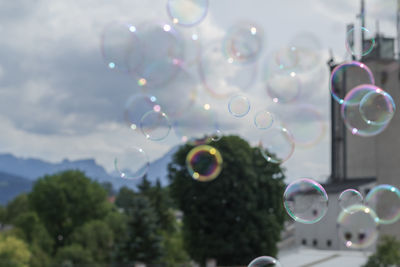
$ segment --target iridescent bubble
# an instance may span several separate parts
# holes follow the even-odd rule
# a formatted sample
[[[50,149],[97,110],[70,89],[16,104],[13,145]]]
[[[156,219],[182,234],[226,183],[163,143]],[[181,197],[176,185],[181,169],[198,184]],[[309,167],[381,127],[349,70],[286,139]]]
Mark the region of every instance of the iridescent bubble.
[[[273,59],[274,57],[274,62],[279,69],[282,70],[292,70],[294,71],[298,64],[299,58],[298,59],[298,54],[296,52],[296,47],[292,47],[286,46],[275,51],[274,54]]]
[[[219,141],[222,137],[222,131],[218,129],[211,135],[211,140],[215,142]]]
[[[377,135],[386,129],[388,123],[379,125],[371,123],[367,123],[361,115],[359,106],[364,96],[368,94],[377,90],[377,86],[367,84],[363,84],[354,88],[346,94],[341,107],[341,115],[347,128],[350,130],[353,135],[357,135],[365,137],[373,136]]]
[[[264,158],[269,162],[278,164],[287,161],[292,155],[294,151],[295,145],[293,141],[293,138],[291,134],[286,128],[280,127],[273,127],[265,131],[260,131],[260,135],[259,142],[258,146]]]
[[[239,91],[248,89],[254,82],[257,71],[257,64],[245,64],[243,65],[234,63],[233,59],[228,59],[224,56],[221,41],[207,45],[202,54],[199,64],[199,73],[205,88],[211,95],[217,98],[226,98]]]
[[[252,62],[256,61],[259,57],[262,51],[264,38],[262,28],[252,22],[242,22],[236,24],[228,30],[224,39],[223,44],[225,56],[227,60],[240,63],[245,63]]]
[[[199,30],[195,28],[181,28],[179,31],[184,41],[185,45],[184,56],[184,60],[183,64],[186,68],[199,64],[200,56],[201,58],[202,44],[202,36]]]
[[[346,36],[346,41],[345,43],[347,51],[353,55],[358,57],[359,58],[367,55],[374,49],[375,45],[375,40],[372,33],[366,28],[364,27],[352,27],[348,32]],[[362,44],[358,44],[353,41],[357,40],[361,40],[358,35],[362,36],[360,35],[363,34],[364,36],[364,43]]]
[[[155,96],[141,94],[137,94],[131,96],[127,101],[124,108],[124,117],[125,121],[129,127],[133,130],[139,130],[140,126],[140,121],[145,114],[150,111],[155,110],[160,110],[160,107]]]
[[[284,206],[287,212],[295,221],[306,224],[312,224],[317,222],[321,220],[325,215],[328,209],[328,196],[324,188],[317,182],[311,179],[307,178],[301,178],[289,184],[286,189],[284,193]]]
[[[178,137],[183,142],[189,142],[195,144],[204,144],[210,142],[212,137],[219,128],[218,123],[217,116],[211,107],[207,109],[204,107],[194,107],[185,113],[174,121],[174,129]]]
[[[135,147],[130,147],[119,154],[115,157],[114,162],[114,167],[116,172],[120,178],[131,179],[138,179],[143,177],[147,173],[149,166],[149,161],[147,156],[143,149]]]
[[[274,117],[272,113],[271,113],[267,110],[261,110],[256,113],[254,117],[254,123],[257,128],[263,130],[269,129],[273,124],[274,122]]]
[[[184,58],[184,43],[178,32],[169,23],[160,23],[148,22],[137,26],[137,34],[143,45],[142,54],[144,59],[141,65],[133,73],[133,75],[140,87],[151,88],[164,85],[173,80],[181,69],[181,65]]]
[[[193,75],[188,72],[183,68],[176,76],[174,80],[169,83],[165,85],[157,87],[147,90],[156,96],[157,96],[157,101],[161,107],[163,111],[171,118],[177,118],[187,112],[192,108],[196,101],[198,93],[201,89],[201,85],[197,78]]]
[[[363,204],[363,197],[360,192],[354,189],[346,189],[340,194],[338,199],[339,205],[343,211],[349,212],[349,207],[350,207],[357,204],[359,205]]]
[[[400,219],[400,190],[392,185],[385,184],[379,185],[373,188],[367,195],[365,199],[365,203],[376,211],[377,223],[382,224],[390,224],[394,223]]]
[[[290,41],[288,46],[293,54],[297,64],[295,65],[297,72],[309,71],[319,65],[321,57],[319,53],[321,46],[320,42],[317,36],[309,32],[304,32],[298,34]]]
[[[288,103],[292,102],[296,100],[300,94],[301,88],[301,83],[296,72],[277,71],[269,74],[266,85],[267,92],[273,102],[278,103]]]
[[[169,15],[174,23],[184,26],[193,26],[201,22],[206,16],[208,9],[209,4],[208,0],[168,0],[167,6],[167,10]]]
[[[377,87],[375,91],[370,92],[363,97],[360,103],[359,108],[360,113],[363,119],[369,124],[380,125],[389,123],[393,117],[395,112],[396,107],[393,99],[390,94]]]
[[[140,129],[147,139],[155,141],[159,141],[164,139],[168,136],[171,129],[171,124],[168,117],[164,112],[160,111],[156,111],[152,110],[144,114],[140,122]]]
[[[366,248],[374,244],[378,238],[377,223],[378,219],[374,210],[367,206],[361,205],[353,205],[342,211],[339,215],[337,221],[339,231],[339,236],[342,241],[347,248],[357,249],[361,249]]]
[[[135,70],[143,61],[143,45],[137,35],[135,26],[129,23],[118,22],[114,22],[107,25],[103,30],[101,37],[101,50],[105,62],[109,68],[127,72]]]
[[[298,146],[305,147],[310,147],[318,143],[322,140],[325,135],[326,131],[326,125],[325,120],[319,111],[315,107],[308,105],[298,105],[300,106],[288,107],[286,111],[282,116],[284,126],[292,133],[294,143]],[[292,114],[296,114],[295,118],[291,117]]]
[[[199,145],[201,146],[194,147],[188,154],[186,158],[186,165],[188,170],[190,174],[195,180],[203,182],[208,182],[213,180],[218,177],[222,169],[223,160],[221,155],[219,151],[215,148],[207,145]]]
[[[228,105],[228,109],[231,114],[236,117],[243,117],[248,114],[248,113],[250,109],[250,103],[249,99],[245,96],[241,95],[234,95],[229,101]]]
[[[281,265],[279,261],[272,257],[268,256],[262,256],[256,258],[249,263],[248,267],[281,267]]]
[[[330,81],[330,91],[333,98],[340,104],[344,103],[345,88],[353,88],[359,85],[364,84],[375,84],[374,76],[368,66],[361,62],[355,61],[351,61],[339,65],[334,68],[331,74]]]

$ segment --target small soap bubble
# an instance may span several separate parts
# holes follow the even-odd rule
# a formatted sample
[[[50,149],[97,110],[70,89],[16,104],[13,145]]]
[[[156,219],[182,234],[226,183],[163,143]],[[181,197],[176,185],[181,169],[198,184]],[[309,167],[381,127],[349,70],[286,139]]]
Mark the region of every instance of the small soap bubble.
[[[167,5],[167,9],[168,13],[172,20],[174,24],[190,27],[200,23],[206,16],[208,11],[209,1],[207,0],[168,0]]]
[[[346,189],[340,194],[338,199],[339,205],[343,211],[349,212],[349,207],[357,204],[359,205],[363,204],[363,197],[360,192],[354,189]]]
[[[272,257],[268,256],[262,256],[256,258],[249,263],[248,267],[281,267],[281,265],[279,261]]]
[[[370,190],[365,199],[366,206],[367,205],[375,210],[377,217],[377,222],[380,224],[391,224],[397,222],[400,218],[400,191],[397,187],[390,185],[386,184],[382,184],[377,186]]]
[[[248,113],[250,109],[250,103],[249,99],[245,96],[241,95],[234,95],[229,101],[228,105],[228,109],[231,114],[236,117],[243,117],[248,114]]]
[[[168,117],[164,112],[160,111],[160,107],[155,110],[150,111],[145,113],[141,119],[140,124],[140,129],[147,139],[154,141],[159,141],[164,139],[168,136],[171,129],[171,124]]]
[[[301,178],[289,184],[286,189],[284,193],[284,206],[287,212],[295,221],[300,222],[306,224],[312,224],[317,222],[321,220],[325,215],[328,209],[328,196],[324,188],[317,182],[311,179],[307,178]]]
[[[189,172],[193,179],[203,182],[208,182],[213,180],[218,177],[222,169],[222,165],[223,161],[222,157],[219,151],[215,148],[211,146],[205,145],[199,145],[201,146],[194,147],[188,154],[186,158],[186,165]]]
[[[343,243],[347,248],[356,249],[363,249],[369,247],[375,243],[378,237],[377,223],[378,219],[376,214],[374,210],[367,206],[357,204],[351,206],[344,210],[340,213],[337,220],[339,237]]]
[[[146,175],[149,168],[149,161],[147,156],[145,152],[142,148],[133,147],[129,147],[123,151],[119,154],[115,156],[114,163],[114,167],[117,174],[120,178],[129,179],[137,179],[141,178]]]
[[[272,113],[271,113],[267,110],[262,110],[258,112],[257,112],[254,117],[254,123],[257,128],[263,130],[269,129],[273,124],[274,121],[274,117]]]

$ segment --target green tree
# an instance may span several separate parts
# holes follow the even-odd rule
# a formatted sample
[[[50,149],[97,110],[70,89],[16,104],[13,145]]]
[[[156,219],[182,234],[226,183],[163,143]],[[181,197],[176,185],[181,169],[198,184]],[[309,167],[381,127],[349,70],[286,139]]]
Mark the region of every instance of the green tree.
[[[92,181],[79,171],[66,171],[57,174],[43,177],[38,180],[35,184],[29,198],[33,208],[36,212],[55,242],[55,248],[63,246],[65,241],[76,228],[91,220],[102,219],[111,211],[111,205],[107,200],[107,192],[96,182]]]
[[[168,188],[163,188],[158,178],[154,186],[148,181],[145,176],[142,181],[138,186],[139,192],[150,200],[151,204],[155,211],[157,216],[157,223],[163,231],[174,231],[174,222],[175,218],[173,212],[173,202],[171,198],[169,193]]]
[[[187,263],[190,262],[190,258],[184,248],[183,237],[180,225],[175,225],[176,231],[163,231],[162,236],[163,234],[163,250],[164,254],[162,260],[166,267],[187,266]]]
[[[184,214],[183,221],[183,231],[185,246],[191,258],[203,264],[207,258],[216,258],[219,265],[231,265],[246,264],[256,257],[265,254],[273,256],[277,253],[276,243],[279,239],[285,217],[285,213],[282,203],[282,197],[285,186],[283,182],[283,171],[278,164],[269,163],[262,156],[259,149],[250,147],[248,143],[239,137],[235,136],[228,136],[212,144],[215,148],[219,150],[223,158],[223,168],[218,178],[210,182],[199,182],[191,178],[186,168],[186,156],[193,146],[185,145],[178,150],[169,166],[169,174],[171,194]]]
[[[81,245],[77,244],[73,244],[71,245],[65,246],[59,249],[54,260],[54,265],[57,266],[78,266],[82,265],[83,266],[88,265],[86,266],[91,266],[95,263],[93,259],[89,250],[84,249]]]
[[[12,224],[15,218],[19,216],[21,214],[27,212],[29,212],[31,209],[29,202],[28,195],[26,194],[21,194],[14,199],[10,202],[8,204],[6,208],[5,216],[4,220],[6,223],[10,223]]]
[[[389,236],[384,236],[381,240],[380,244],[378,245],[376,253],[370,256],[367,263],[363,267],[383,267],[400,266],[400,242],[395,237]]]
[[[111,258],[111,253],[113,245],[113,232],[106,222],[95,220],[91,221],[76,229],[72,235],[69,241],[73,244],[78,244],[91,253],[91,258],[97,263],[109,263]]]
[[[125,187],[120,188],[120,189],[115,201],[116,206],[124,210],[128,210],[131,206],[133,203],[136,196],[136,193],[132,190],[124,186]]]
[[[157,223],[157,218],[153,209],[148,199],[142,196],[136,196],[129,207],[126,211],[127,217],[127,231],[123,240],[118,245],[117,249],[116,262],[123,264],[130,264],[134,262],[143,262],[148,264],[159,263],[162,255],[162,239],[159,233],[159,229]]]
[[[28,267],[29,262],[31,257],[31,253],[28,248],[28,245],[23,241],[13,236],[0,235],[0,266],[5,267]]]

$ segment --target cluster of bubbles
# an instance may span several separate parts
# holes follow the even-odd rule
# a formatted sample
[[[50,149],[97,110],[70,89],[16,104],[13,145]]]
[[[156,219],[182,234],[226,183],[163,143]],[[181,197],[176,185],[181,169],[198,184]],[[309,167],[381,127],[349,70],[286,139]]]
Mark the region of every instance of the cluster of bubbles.
[[[339,196],[337,201],[342,211],[337,218],[338,232],[340,239],[346,247],[356,249],[366,248],[374,244],[378,237],[378,231],[379,225],[396,223],[400,218],[400,191],[395,186],[383,184],[385,185],[379,185],[370,190],[365,199],[360,192],[355,189],[345,189]],[[312,179],[306,178],[301,178],[289,184],[284,193],[284,206],[287,212],[295,221],[306,224],[312,224],[318,222],[324,217],[328,210],[328,196],[322,185]]]
[[[365,63],[356,61],[351,61],[340,64],[333,69],[330,80],[330,91],[333,99],[341,105],[341,115],[347,128],[352,134],[365,137],[376,136],[386,129],[394,115],[396,108],[394,101],[390,94],[375,85],[375,80],[371,70]],[[354,56],[360,58],[371,53],[375,46],[375,40],[371,37],[366,39],[362,47],[357,49],[352,40],[355,33],[361,33],[367,36],[371,34],[368,29],[362,27],[359,29],[353,28],[348,32],[346,40],[346,47],[349,53]],[[344,88],[353,88],[345,94]],[[352,79],[345,79],[351,75]]]
[[[223,159],[221,153],[209,143],[219,141],[222,135],[215,112],[208,103],[198,105],[198,94],[202,89],[216,99],[228,99],[227,111],[238,120],[248,115],[252,109],[250,99],[243,93],[252,86],[265,40],[263,29],[253,22],[243,21],[232,26],[221,40],[212,42],[203,48],[200,44],[199,35],[192,27],[204,20],[208,10],[208,0],[167,0],[167,12],[172,22],[146,22],[142,23],[114,22],[105,27],[101,39],[101,50],[107,68],[130,75],[134,79],[137,93],[127,98],[124,109],[124,118],[127,125],[132,131],[143,135],[147,140],[159,142],[167,138],[173,130],[180,141],[194,146],[186,156],[186,167],[189,174],[194,180],[201,182],[211,182],[219,176],[223,167]],[[258,148],[267,162],[278,164],[286,162],[293,154],[296,147],[309,147],[318,143],[324,136],[326,129],[321,113],[314,107],[301,101],[306,76],[317,76],[320,45],[314,35],[306,33],[295,36],[285,47],[273,52],[263,64],[263,82],[266,94],[274,105],[280,105],[284,111],[279,114],[266,107],[256,109],[252,120],[258,135]],[[396,107],[390,94],[376,86],[372,72],[364,62],[352,61],[335,66],[330,77],[330,91],[333,99],[341,105],[341,115],[347,128],[356,136],[373,136],[379,134],[387,127],[394,115]],[[340,238],[347,248],[364,248],[376,242],[379,224],[390,224],[400,220],[400,191],[392,185],[379,185],[370,191],[365,198],[356,189],[347,189],[340,194],[338,201],[341,211],[337,219]],[[323,219],[328,210],[328,195],[322,185],[312,179],[302,178],[288,184],[283,196],[284,206],[287,212],[295,221],[306,224],[313,224]],[[130,147],[115,157],[114,165],[119,177],[127,179],[139,179],[147,173],[149,166],[148,157],[142,148]],[[353,56],[364,56],[371,52],[375,44],[374,38],[362,47],[361,53],[357,53],[351,37],[356,32],[353,28],[347,33],[346,47]],[[248,267],[281,266],[278,260],[268,256],[262,256],[253,260]],[[343,88],[353,88],[344,96]],[[297,114],[296,121],[286,114]],[[358,77],[350,82],[346,75]],[[370,32],[362,28],[366,35]]]

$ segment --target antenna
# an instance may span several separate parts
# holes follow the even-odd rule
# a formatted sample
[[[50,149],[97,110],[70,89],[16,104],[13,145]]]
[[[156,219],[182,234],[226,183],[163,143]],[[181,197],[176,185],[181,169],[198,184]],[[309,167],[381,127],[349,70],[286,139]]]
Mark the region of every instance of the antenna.
[[[365,30],[364,32],[365,26],[365,0],[361,0],[361,2],[360,15],[359,13],[356,17],[360,19],[361,21],[361,26],[360,30],[361,34],[361,51],[363,48],[365,37]]]

